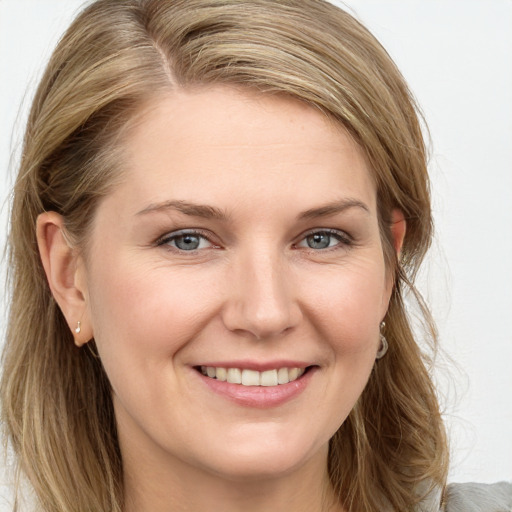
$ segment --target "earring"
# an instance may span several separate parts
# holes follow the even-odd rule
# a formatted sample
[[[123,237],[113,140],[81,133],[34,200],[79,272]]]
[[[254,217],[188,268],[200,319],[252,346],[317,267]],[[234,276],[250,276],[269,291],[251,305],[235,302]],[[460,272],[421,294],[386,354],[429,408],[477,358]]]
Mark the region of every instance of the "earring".
[[[74,331],[75,331],[76,334],[79,334],[81,331],[81,323],[79,320],[77,323],[77,326]]]
[[[385,336],[383,335],[382,330],[385,326],[385,322],[381,322],[380,327],[381,332],[380,333],[379,338],[380,336],[380,346],[378,351],[376,355],[377,360],[382,358],[386,353],[388,349],[389,345],[387,340]]]

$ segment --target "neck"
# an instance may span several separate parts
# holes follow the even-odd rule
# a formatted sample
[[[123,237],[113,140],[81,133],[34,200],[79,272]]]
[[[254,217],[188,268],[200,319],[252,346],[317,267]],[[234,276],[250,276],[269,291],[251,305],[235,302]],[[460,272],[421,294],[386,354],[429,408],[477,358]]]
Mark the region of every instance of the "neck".
[[[125,512],[197,512],[221,508],[223,512],[288,512],[292,509],[296,512],[342,512],[342,508],[335,498],[327,472],[327,453],[322,456],[309,461],[300,468],[285,475],[234,479],[226,478],[186,464],[175,461],[164,468],[160,465],[146,464],[140,459],[132,463],[128,460],[124,460],[125,486]]]

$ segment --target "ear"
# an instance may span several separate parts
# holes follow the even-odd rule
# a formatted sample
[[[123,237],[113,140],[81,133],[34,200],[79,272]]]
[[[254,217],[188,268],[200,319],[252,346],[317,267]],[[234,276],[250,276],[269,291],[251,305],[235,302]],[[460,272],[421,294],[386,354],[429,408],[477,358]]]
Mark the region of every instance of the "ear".
[[[393,209],[391,216],[391,232],[394,249],[398,258],[401,252],[406,232],[406,223],[405,218],[403,212],[399,209]]]
[[[406,232],[406,221],[403,212],[399,209],[394,209],[391,213],[391,227],[390,225],[393,247],[398,259],[400,256]],[[385,300],[382,301],[383,309],[381,318],[384,319],[389,306],[389,303],[393,289],[395,277],[394,272],[386,272],[386,280],[387,282],[386,287]]]
[[[51,291],[63,314],[73,335],[77,346],[83,345],[93,337],[86,299],[87,295],[85,273],[83,261],[77,250],[71,246],[66,237],[63,217],[55,212],[44,212],[37,217],[37,238],[39,251],[42,262]]]

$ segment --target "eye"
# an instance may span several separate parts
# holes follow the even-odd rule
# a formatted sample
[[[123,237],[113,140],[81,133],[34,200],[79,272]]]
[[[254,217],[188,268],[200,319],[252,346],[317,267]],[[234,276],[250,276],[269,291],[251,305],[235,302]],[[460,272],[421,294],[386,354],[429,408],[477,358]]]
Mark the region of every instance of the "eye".
[[[214,244],[204,235],[199,232],[193,231],[181,231],[166,235],[157,242],[157,246],[168,246],[171,248],[187,252],[199,250],[214,247]]]
[[[351,241],[348,235],[336,230],[319,230],[308,234],[295,246],[300,247],[305,247],[310,249],[319,250],[331,248],[340,245],[350,245]]]

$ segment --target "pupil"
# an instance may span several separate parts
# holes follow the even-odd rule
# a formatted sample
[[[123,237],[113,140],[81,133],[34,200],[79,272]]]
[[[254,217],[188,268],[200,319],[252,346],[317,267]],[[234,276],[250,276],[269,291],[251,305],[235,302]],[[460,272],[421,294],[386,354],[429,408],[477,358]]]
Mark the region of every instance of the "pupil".
[[[176,246],[182,250],[194,250],[198,248],[200,242],[198,236],[190,235],[183,235],[175,239]]]
[[[309,247],[316,249],[323,249],[328,247],[330,243],[330,234],[323,232],[319,232],[321,233],[316,233],[307,237],[307,242]]]

